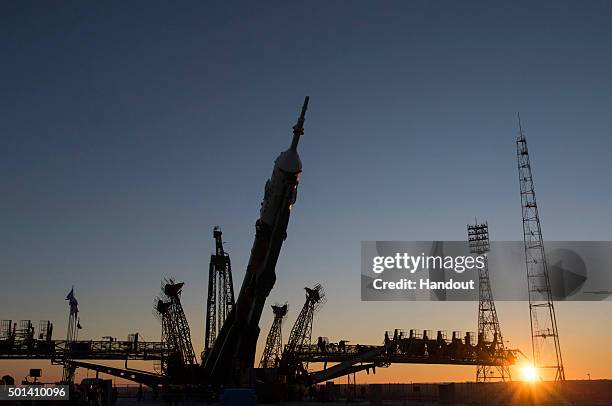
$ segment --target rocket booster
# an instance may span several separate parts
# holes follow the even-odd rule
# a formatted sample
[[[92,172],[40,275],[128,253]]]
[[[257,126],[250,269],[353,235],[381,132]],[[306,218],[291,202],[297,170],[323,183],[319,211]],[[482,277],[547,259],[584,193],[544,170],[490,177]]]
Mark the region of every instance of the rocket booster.
[[[221,330],[210,355],[206,360],[204,368],[211,380],[228,385],[248,386],[252,384],[248,372],[254,367],[255,349],[259,332],[259,322],[267,298],[276,280],[275,268],[286,233],[291,209],[296,200],[297,191],[302,165],[297,149],[300,138],[304,133],[304,122],[309,99],[306,95],[297,123],[293,127],[293,137],[290,147],[279,155],[275,161],[272,175],[266,183],[263,200],[261,204],[260,216],[256,223],[256,234],[243,283],[234,308],[228,316]]]

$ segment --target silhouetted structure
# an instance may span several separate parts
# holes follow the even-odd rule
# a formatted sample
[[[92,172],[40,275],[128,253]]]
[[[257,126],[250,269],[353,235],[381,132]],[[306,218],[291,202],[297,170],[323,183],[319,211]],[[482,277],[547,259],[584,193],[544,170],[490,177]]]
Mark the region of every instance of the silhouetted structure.
[[[68,383],[72,383],[74,376],[74,372],[75,368],[67,361],[71,360],[73,344],[78,338],[78,330],[81,328],[78,317],[78,302],[74,295],[74,286],[65,299],[69,301],[69,317],[65,350],[62,362],[63,364],[63,371],[62,382]],[[32,337],[33,335],[33,328],[32,330]]]
[[[311,338],[314,315],[319,308],[325,303],[325,294],[322,286],[318,284],[311,288],[305,287],[306,295],[306,300],[291,330],[288,342],[284,349],[281,361],[281,373],[287,376],[289,380],[295,380],[298,376],[307,374],[307,369],[303,361],[297,357],[298,353],[311,344]]]
[[[11,347],[15,339],[15,331],[13,325],[12,320],[0,320],[0,342],[4,342],[7,347]]]
[[[234,309],[229,313],[212,349],[207,356],[204,366],[206,375],[212,380],[227,385],[249,386],[253,384],[256,343],[260,332],[259,323],[266,299],[275,283],[276,278],[275,269],[283,242],[287,236],[287,230],[291,209],[296,200],[299,178],[302,171],[302,165],[297,149],[300,138],[304,133],[304,122],[309,99],[307,95],[304,101],[298,121],[293,127],[293,136],[290,148],[279,155],[276,160],[271,178],[266,182],[264,196],[261,207],[260,216],[256,223],[256,234],[244,279]]]
[[[564,381],[565,377],[550,281],[539,216],[529,155],[525,136],[523,132],[519,115],[519,134],[516,141],[521,202],[522,209],[524,245],[525,250],[527,274],[531,328],[533,361],[536,368],[555,368],[555,380]]]
[[[298,393],[308,385],[364,370],[368,371],[394,363],[418,363],[468,365],[514,363],[515,355],[508,350],[504,359],[485,351],[496,346],[484,346],[484,351],[478,351],[469,332],[463,339],[456,333],[449,342],[440,331],[435,339],[431,333],[405,335],[396,331],[392,338],[387,334],[383,345],[348,345],[344,339],[335,345],[322,336],[314,346],[311,341],[314,314],[326,299],[321,285],[306,289],[306,301],[291,331],[287,346],[283,350],[279,368],[264,368],[254,371],[255,351],[260,330],[258,325],[267,298],[276,281],[275,270],[287,229],[291,211],[295,201],[302,167],[297,148],[301,136],[309,100],[306,96],[299,118],[293,129],[292,145],[276,158],[272,175],[266,184],[259,218],[255,224],[256,234],[244,279],[234,307],[223,306],[225,322],[219,325],[219,298],[215,297],[215,314],[207,313],[207,319],[215,322],[216,340],[212,334],[208,335],[210,346],[202,365],[197,365],[191,341],[190,331],[180,300],[183,283],[177,283],[170,279],[163,282],[162,293],[155,303],[155,314],[162,320],[162,343],[142,343],[135,334],[125,342],[109,341],[76,341],[76,336],[69,333],[69,340],[44,343],[40,340],[15,339],[15,330],[10,328],[11,322],[0,324],[0,359],[55,358],[58,350],[75,357],[65,357],[63,363],[73,369],[79,367],[131,380],[172,395],[174,391],[195,390],[198,396],[216,396],[223,388],[254,387],[256,374],[258,389],[266,385],[281,394]],[[126,367],[128,359],[161,360],[161,374]],[[270,354],[278,354],[282,343],[280,308],[279,321],[275,320],[270,338]],[[84,359],[119,359],[127,361],[123,369],[81,361]],[[229,267],[229,259],[223,249],[220,230],[215,236],[217,244],[216,256],[222,258],[218,262]],[[307,367],[309,362],[326,364],[323,370],[309,373]],[[219,293],[219,283],[208,292]],[[271,356],[266,356],[264,364],[270,365]],[[26,327],[26,337],[32,336],[31,329]],[[327,362],[338,364],[327,369]],[[220,301],[227,305],[226,298]],[[79,326],[76,316],[73,321]]]
[[[184,283],[177,283],[171,279],[166,279],[162,285],[162,292],[155,305],[155,309],[162,323],[162,342],[164,342],[168,352],[161,360],[161,372],[165,374],[169,374],[185,366],[197,365],[196,359],[191,340],[189,326],[180,301],[181,294]]]
[[[467,225],[468,243],[471,253],[482,257],[485,265],[479,269],[479,296],[478,319],[478,332],[477,351],[485,351],[491,354],[499,354],[500,357],[504,357],[505,351],[503,339],[493,298],[490,281],[488,265],[488,254],[490,247],[488,224],[487,222],[481,224]],[[503,364],[499,366],[493,366],[480,363],[477,367],[476,381],[481,381],[502,380],[511,379],[510,371],[507,364]],[[487,340],[490,342],[489,348],[485,348]]]
[[[310,345],[314,315],[319,308],[325,303],[325,294],[321,285],[317,284],[312,289],[308,287],[304,288],[306,292],[306,300],[298,317],[291,331],[287,345],[285,349],[286,354],[301,350],[304,345]]]
[[[205,341],[203,359],[213,346],[216,338],[227,316],[233,308],[235,303],[232,277],[231,264],[229,254],[224,251],[222,233],[219,227],[215,226],[213,230],[213,236],[215,240],[215,253],[211,255],[209,269],[209,278],[207,302]]]
[[[183,284],[168,281],[163,288],[163,295],[155,302],[155,312],[162,322],[163,341],[169,355],[162,357],[162,366],[166,375],[146,376],[147,382],[171,382],[181,384],[202,384],[230,386],[253,386],[255,353],[257,340],[260,332],[259,323],[266,300],[276,281],[275,268],[283,243],[287,236],[287,228],[292,207],[296,200],[302,165],[297,149],[301,137],[304,133],[305,116],[310,98],[306,97],[296,124],[293,127],[293,137],[289,148],[276,157],[272,174],[266,183],[259,218],[255,224],[256,234],[244,279],[234,307],[224,310],[225,321],[220,329],[216,326],[216,337],[201,367],[190,368],[195,362],[188,324],[180,303],[180,292]],[[109,368],[110,374],[118,373],[122,376],[136,376],[137,380],[141,373],[125,374]],[[87,368],[94,369],[103,367],[88,363]],[[85,366],[84,362],[70,362],[76,366]],[[175,371],[168,367],[175,364],[179,366]],[[215,324],[220,320],[216,313]],[[178,362],[172,361],[175,356]]]
[[[281,305],[276,305],[272,305],[274,315],[274,319],[270,330],[266,340],[266,344],[264,349],[260,363],[260,368],[272,368],[277,367],[282,355],[282,323],[288,311],[288,304]]]

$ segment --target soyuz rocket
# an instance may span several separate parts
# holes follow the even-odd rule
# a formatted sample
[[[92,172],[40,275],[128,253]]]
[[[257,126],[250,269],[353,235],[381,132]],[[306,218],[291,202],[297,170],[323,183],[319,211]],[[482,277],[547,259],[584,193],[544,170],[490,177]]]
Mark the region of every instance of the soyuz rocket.
[[[297,189],[302,168],[301,161],[297,149],[300,138],[304,133],[304,122],[309,99],[306,95],[297,123],[293,128],[293,137],[290,147],[276,158],[272,174],[266,185],[259,218],[256,223],[256,233],[243,283],[234,308],[227,317],[211,351],[203,362],[204,372],[209,382],[232,386],[253,386],[253,368],[257,341],[260,330],[258,325],[267,298],[276,280],[275,268],[286,233],[292,206],[296,202]]]

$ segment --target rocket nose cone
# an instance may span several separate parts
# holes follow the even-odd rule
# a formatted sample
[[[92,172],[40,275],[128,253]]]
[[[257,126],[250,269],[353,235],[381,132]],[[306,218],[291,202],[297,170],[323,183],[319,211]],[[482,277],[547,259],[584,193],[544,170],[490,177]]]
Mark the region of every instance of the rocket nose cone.
[[[275,162],[275,166],[285,172],[292,173],[297,173],[301,172],[302,168],[302,164],[299,155],[296,150],[290,149],[281,153],[278,157]]]

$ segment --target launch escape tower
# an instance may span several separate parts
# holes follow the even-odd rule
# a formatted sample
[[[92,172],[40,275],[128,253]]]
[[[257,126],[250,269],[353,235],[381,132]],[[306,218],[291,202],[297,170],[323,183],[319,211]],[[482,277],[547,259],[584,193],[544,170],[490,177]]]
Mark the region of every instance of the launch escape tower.
[[[490,283],[487,254],[490,249],[490,244],[488,226],[487,222],[480,224],[467,225],[468,243],[471,253],[484,257],[484,265],[479,271],[479,297],[478,320],[478,346],[485,342],[490,342],[492,353],[499,354],[501,358],[505,352],[504,343],[499,323]],[[484,382],[494,380],[499,380],[503,381],[511,379],[510,371],[507,364],[503,364],[499,366],[484,365],[480,364],[477,368],[476,378],[477,382]]]
[[[555,380],[564,382],[565,378],[555,312],[547,263],[541,229],[532,173],[526,139],[523,132],[519,115],[519,134],[516,141],[521,202],[522,208],[524,246],[525,250],[532,342],[532,350],[534,367],[555,369]]]
[[[288,311],[288,305],[285,303],[284,305],[276,304],[271,306],[274,314],[274,319],[270,330],[266,340],[266,344],[264,349],[260,363],[260,368],[273,368],[277,367],[282,355],[282,323]]]
[[[184,283],[175,283],[173,279],[165,279],[162,284],[162,291],[155,304],[155,311],[162,324],[162,340],[165,344],[168,350],[168,354],[161,360],[161,372],[166,374],[174,368],[179,368],[186,366],[197,365],[190,335],[190,330],[180,299]]]
[[[231,266],[230,258],[228,253],[224,251],[222,233],[219,227],[215,226],[213,229],[213,236],[215,240],[215,253],[211,255],[209,269],[209,278],[206,315],[206,326],[203,358],[211,350],[227,316],[235,305]]]

